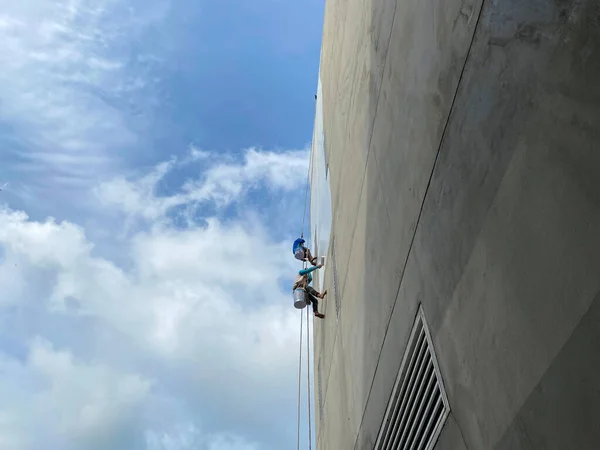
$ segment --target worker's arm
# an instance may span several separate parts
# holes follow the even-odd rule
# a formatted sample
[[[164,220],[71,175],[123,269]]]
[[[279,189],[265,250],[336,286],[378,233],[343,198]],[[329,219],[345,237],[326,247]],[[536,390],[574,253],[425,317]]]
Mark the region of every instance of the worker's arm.
[[[310,268],[300,270],[299,273],[300,275],[304,275],[309,274],[309,273],[322,267],[321,265],[317,265],[319,266],[314,266]]]

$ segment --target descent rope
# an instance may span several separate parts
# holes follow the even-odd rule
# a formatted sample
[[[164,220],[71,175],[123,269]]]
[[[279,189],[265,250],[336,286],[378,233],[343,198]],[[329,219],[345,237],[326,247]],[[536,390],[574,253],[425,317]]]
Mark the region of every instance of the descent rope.
[[[312,441],[311,418],[311,392],[310,369],[310,326],[309,313],[309,309],[307,306],[306,310],[307,314],[307,373],[307,385],[308,407],[308,436],[309,450],[311,450],[312,446]]]
[[[301,312],[300,341],[299,355],[298,374],[298,399],[297,422],[297,450],[300,450],[300,423],[301,401],[301,373],[302,351],[302,345],[303,323],[303,315]]]

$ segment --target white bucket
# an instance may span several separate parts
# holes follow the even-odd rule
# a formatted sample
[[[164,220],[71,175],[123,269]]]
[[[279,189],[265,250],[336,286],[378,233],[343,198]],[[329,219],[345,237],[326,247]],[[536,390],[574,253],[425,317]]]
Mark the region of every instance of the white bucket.
[[[305,252],[303,248],[298,248],[294,254],[295,258],[301,261],[304,260],[305,256]]]
[[[297,309],[302,309],[306,307],[307,306],[306,301],[306,293],[304,289],[297,289],[293,291],[294,303],[294,307]]]

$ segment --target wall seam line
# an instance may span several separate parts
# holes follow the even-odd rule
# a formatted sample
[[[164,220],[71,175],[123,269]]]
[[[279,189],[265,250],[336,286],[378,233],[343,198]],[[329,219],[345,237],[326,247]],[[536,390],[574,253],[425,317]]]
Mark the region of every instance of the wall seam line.
[[[373,376],[365,404],[354,447],[355,450],[358,444],[358,440],[370,398],[374,382],[389,329],[392,317],[397,305],[397,301],[404,278],[405,273],[419,227],[423,211],[427,198],[435,170],[437,166],[442,147],[445,140],[457,97],[460,91],[465,71],[472,53],[472,48],[476,38],[484,8],[486,0],[481,0],[481,5],[469,45],[448,113],[429,178],[421,204],[415,227],[403,267],[397,289],[393,307],[387,323],[375,370]],[[383,74],[389,57],[389,53],[386,57],[386,62]],[[395,10],[394,15],[392,29],[395,22]],[[378,94],[377,106],[379,102],[379,96]]]

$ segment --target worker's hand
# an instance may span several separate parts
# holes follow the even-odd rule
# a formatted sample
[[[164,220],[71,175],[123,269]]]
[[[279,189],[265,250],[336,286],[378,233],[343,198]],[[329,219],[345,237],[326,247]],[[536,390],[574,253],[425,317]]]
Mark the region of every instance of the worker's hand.
[[[319,269],[323,267],[323,265],[322,264],[318,264],[317,266]]]

